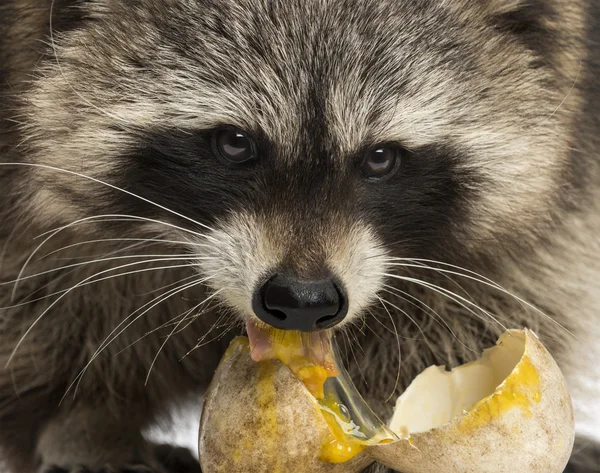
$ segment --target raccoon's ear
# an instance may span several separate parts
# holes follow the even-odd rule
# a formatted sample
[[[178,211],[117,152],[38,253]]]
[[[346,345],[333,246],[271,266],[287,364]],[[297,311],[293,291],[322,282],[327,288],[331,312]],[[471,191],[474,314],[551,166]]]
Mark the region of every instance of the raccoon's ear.
[[[539,53],[540,57],[546,56],[551,50],[550,43],[555,39],[552,30],[554,11],[553,0],[484,0],[492,23],[494,27],[508,34],[516,35],[530,50]]]

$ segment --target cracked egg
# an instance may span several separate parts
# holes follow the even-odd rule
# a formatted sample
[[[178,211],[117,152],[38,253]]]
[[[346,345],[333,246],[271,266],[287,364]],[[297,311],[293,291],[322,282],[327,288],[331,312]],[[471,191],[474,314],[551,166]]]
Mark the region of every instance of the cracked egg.
[[[393,416],[386,425],[375,415],[361,397],[337,358],[330,339],[312,334],[266,334],[270,341],[259,350],[243,336],[233,341],[217,370],[207,393],[200,429],[199,451],[203,473],[303,473],[358,473],[375,461],[404,473],[436,473],[442,471],[473,473],[497,473],[511,471],[534,473],[559,473],[563,471],[573,447],[574,427],[571,403],[563,376],[550,354],[532,332],[511,330],[502,335],[495,346],[485,351],[479,360],[448,371],[442,367],[430,367],[418,376],[397,400]]]

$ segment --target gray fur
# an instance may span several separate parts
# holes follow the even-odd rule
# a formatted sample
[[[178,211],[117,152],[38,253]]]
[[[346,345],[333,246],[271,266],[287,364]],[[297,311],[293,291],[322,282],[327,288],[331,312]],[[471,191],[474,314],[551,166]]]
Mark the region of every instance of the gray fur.
[[[73,289],[37,321],[57,296],[0,311],[0,443],[12,471],[22,473],[54,465],[70,469],[145,464],[161,472],[155,449],[139,433],[163,414],[168,406],[205,389],[228,340],[251,314],[249,297],[263,274],[284,262],[301,275],[327,263],[345,283],[355,304],[341,332],[352,373],[366,398],[383,417],[388,417],[394,404],[385,400],[431,363],[453,366],[472,358],[504,329],[489,317],[415,284],[380,276],[385,272],[422,279],[467,297],[507,327],[527,326],[538,333],[556,357],[570,381],[582,438],[600,431],[600,412],[592,407],[600,381],[598,363],[600,336],[600,196],[598,51],[597,5],[587,0],[538,0],[541,43],[534,46],[495,25],[528,5],[517,1],[267,0],[93,0],[74,7],[67,0],[54,4],[53,37],[48,36],[51,1],[5,0],[0,7],[0,76],[3,107],[0,111],[0,163],[17,162],[32,166],[0,166],[0,282],[15,280],[44,232],[98,214],[129,214],[169,223],[93,221],[70,227],[53,237],[27,265],[24,277],[122,251],[123,255],[189,254],[190,267],[133,274]],[[303,170],[331,160],[332,176],[347,174],[352,156],[365,144],[399,139],[410,149],[442,144],[461,151],[456,171],[474,176],[462,186],[471,192],[450,224],[439,251],[421,247],[417,255],[460,265],[488,277],[540,310],[483,283],[426,269],[393,267],[391,257],[416,257],[410,245],[386,239],[384,225],[356,211],[362,197],[358,189],[341,202],[323,185],[319,207],[302,195]],[[256,210],[240,206],[201,222],[211,230],[156,208],[138,210],[139,199],[85,178],[36,165],[65,169],[122,187],[129,184],[121,175],[130,163],[124,161],[149,131],[209,129],[224,122],[267,135],[279,156],[272,166],[285,188]],[[124,259],[57,271],[18,283],[0,285],[1,308],[69,288],[100,271],[137,261]],[[210,280],[156,306],[110,343],[90,364],[98,347],[129,314],[163,292],[158,289],[195,273]],[[218,305],[163,344],[172,324],[137,340],[213,294]],[[90,239],[145,238],[176,240],[181,244],[148,244],[123,252],[131,242],[79,245],[42,259],[43,254]],[[311,156],[312,131],[301,123],[319,121],[327,156]],[[578,459],[572,471],[597,472],[592,450],[588,460]],[[387,292],[383,281],[419,300],[408,302]],[[186,355],[215,324],[207,339],[224,336]],[[166,265],[155,262],[121,269],[125,271]],[[269,196],[269,184],[255,192]]]

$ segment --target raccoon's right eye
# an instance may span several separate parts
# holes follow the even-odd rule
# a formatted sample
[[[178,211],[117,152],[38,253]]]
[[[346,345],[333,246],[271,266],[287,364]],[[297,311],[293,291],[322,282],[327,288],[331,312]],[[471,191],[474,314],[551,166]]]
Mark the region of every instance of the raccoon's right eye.
[[[216,130],[213,134],[213,146],[215,153],[220,160],[230,165],[244,164],[257,158],[257,147],[255,141],[245,132],[237,128],[228,127]]]
[[[393,174],[397,169],[400,163],[402,156],[402,149],[393,145],[382,145],[371,149],[367,152],[362,165],[362,172],[365,177],[370,180],[380,180]]]

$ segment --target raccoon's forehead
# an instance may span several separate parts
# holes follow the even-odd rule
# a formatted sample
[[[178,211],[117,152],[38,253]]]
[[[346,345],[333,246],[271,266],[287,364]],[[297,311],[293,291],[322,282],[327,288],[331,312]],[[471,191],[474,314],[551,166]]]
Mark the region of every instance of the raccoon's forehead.
[[[527,55],[514,54],[508,58],[491,31],[484,43],[479,36],[485,20],[475,9],[466,21],[444,2],[419,2],[334,0],[236,1],[151,0],[128,3],[107,0],[92,4],[92,27],[71,33],[60,55],[64,72],[48,80],[45,88],[69,78],[77,92],[73,103],[81,103],[81,96],[119,120],[117,124],[129,128],[168,127],[183,129],[207,129],[224,123],[262,132],[290,155],[297,154],[299,143],[317,139],[341,152],[353,152],[366,142],[401,141],[407,146],[423,146],[450,137],[475,144],[485,117],[494,117],[494,135],[502,139],[504,117],[523,115],[523,120],[548,113],[527,105],[545,90],[513,86],[531,80]],[[505,119],[506,136],[517,132],[514,119]],[[66,89],[65,96],[73,96],[72,90]]]

